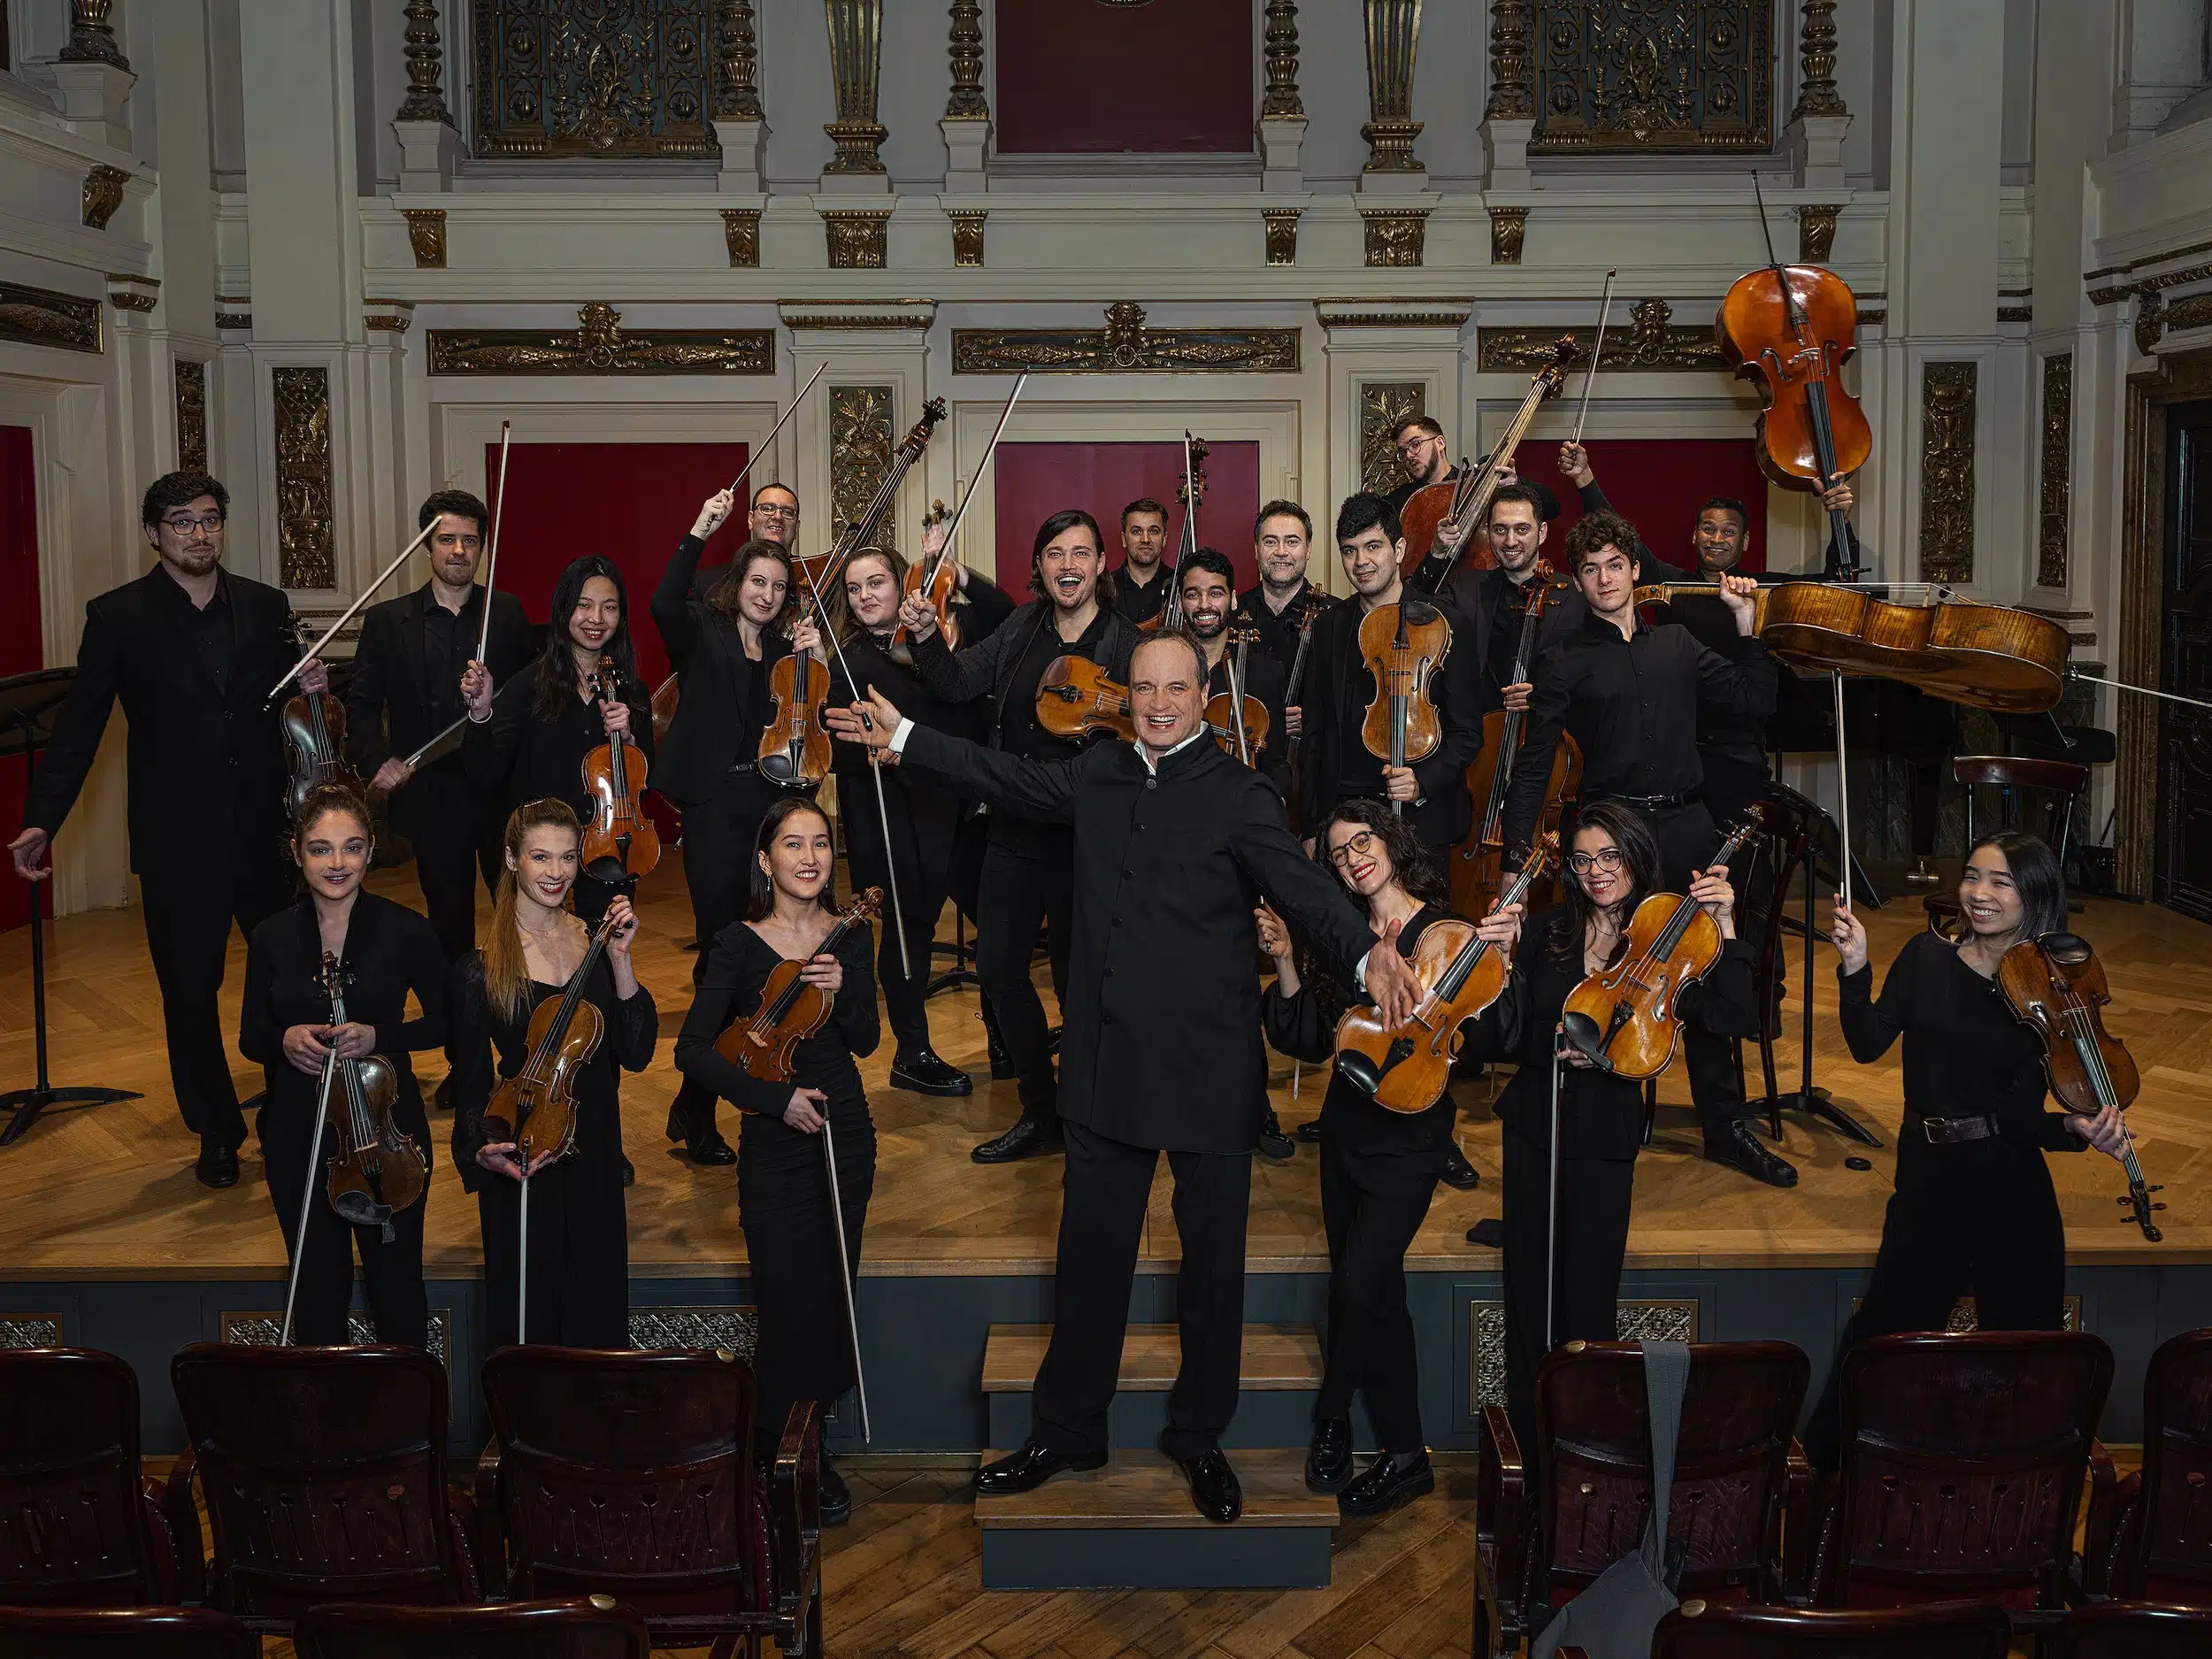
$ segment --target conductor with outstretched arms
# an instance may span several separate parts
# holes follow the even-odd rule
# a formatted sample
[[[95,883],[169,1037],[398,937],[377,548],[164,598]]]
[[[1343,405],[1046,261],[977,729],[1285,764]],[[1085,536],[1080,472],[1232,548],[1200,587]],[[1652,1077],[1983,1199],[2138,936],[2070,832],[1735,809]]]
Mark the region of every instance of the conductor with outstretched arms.
[[[1251,1156],[1263,1093],[1254,907],[1262,893],[1395,1023],[1409,1016],[1418,989],[1395,949],[1381,950],[1363,916],[1291,836],[1274,787],[1210,741],[1203,717],[1206,683],[1201,648],[1182,630],[1163,629],[1136,647],[1130,675],[1136,742],[1100,744],[1071,760],[1030,760],[916,726],[880,695],[827,717],[838,736],[889,750],[905,765],[1036,820],[1072,825],[1076,887],[1059,1102],[1067,1147],[1052,1340],[1036,1381],[1032,1432],[1022,1449],[979,1471],[975,1486],[985,1495],[1027,1491],[1064,1470],[1101,1467],[1153,1170],[1164,1150],[1175,1178],[1174,1211],[1182,1250],[1179,1297],[1182,1357],[1161,1448],[1184,1469],[1201,1514],[1226,1522],[1241,1513],[1240,1489],[1218,1443],[1237,1406]]]

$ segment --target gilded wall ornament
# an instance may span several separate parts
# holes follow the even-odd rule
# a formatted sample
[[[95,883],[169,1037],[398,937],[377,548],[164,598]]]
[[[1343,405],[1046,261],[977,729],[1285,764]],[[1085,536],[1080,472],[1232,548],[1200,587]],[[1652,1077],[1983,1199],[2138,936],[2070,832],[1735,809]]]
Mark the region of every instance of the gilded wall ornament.
[[[881,62],[882,0],[825,0],[837,119],[824,127],[836,146],[836,154],[825,169],[826,174],[883,174],[886,170],[879,151],[888,133],[876,118]]]
[[[411,251],[417,268],[443,269],[447,263],[446,211],[440,209],[401,210],[406,224]]]
[[[719,153],[710,123],[716,51],[723,23],[708,0],[476,0],[470,9],[473,19],[476,96],[475,153],[481,157],[713,157]]]
[[[2212,294],[2197,294],[2171,303],[2163,309],[2164,331],[2170,334],[2199,328],[2212,323]]]
[[[1289,266],[1296,264],[1298,224],[1303,209],[1263,209],[1267,263],[1272,265]]]
[[[434,121],[454,125],[442,92],[442,48],[438,8],[434,0],[410,0],[403,13],[406,25],[403,36],[410,90],[394,119],[403,121]]]
[[[2132,336],[2138,354],[2145,356],[2154,355],[2165,330],[2163,294],[2154,286],[2139,288],[2139,306],[2132,327]]]
[[[1493,0],[1489,36],[1490,81],[1484,120],[1532,119],[1534,116],[1532,70],[1534,41],[1534,21],[1532,0]]]
[[[954,329],[953,368],[956,374],[1174,373],[1297,373],[1301,367],[1301,330],[1292,327],[1152,329],[1146,326],[1143,308],[1125,301],[1108,308],[1103,329]]]
[[[158,303],[159,280],[123,273],[108,273],[108,301],[119,310],[138,313],[150,313]]]
[[[1410,119],[1410,103],[1423,0],[1363,0],[1371,119],[1360,130],[1371,150],[1363,170],[1368,173],[1420,172],[1424,170],[1412,148],[1424,125]]]
[[[1717,371],[1729,373],[1733,369],[1709,327],[1671,324],[1671,306],[1657,297],[1648,297],[1634,305],[1627,329],[1608,332],[1604,361],[1606,369],[1657,373]],[[1560,330],[1556,325],[1479,329],[1479,369],[1484,373],[1535,373],[1552,361]]]
[[[1800,37],[1801,90],[1791,118],[1847,116],[1850,112],[1838,92],[1834,77],[1838,58],[1838,34],[1833,19],[1835,0],[1803,0]]]
[[[208,465],[208,437],[205,363],[180,358],[174,365],[178,442],[178,466],[180,470],[205,470]]]
[[[1802,205],[1796,210],[1799,225],[1799,261],[1803,264],[1825,265],[1831,257],[1841,209],[1840,205]]]
[[[733,268],[757,268],[760,262],[760,227],[762,211],[755,209],[722,209],[721,212],[729,265]]]
[[[985,233],[987,211],[963,210],[948,211],[951,227],[954,262],[956,266],[980,267],[985,265]]]
[[[890,468],[896,442],[893,417],[895,388],[889,386],[834,386],[830,388],[829,429],[832,487],[832,545],[854,524],[864,518]],[[896,547],[895,513],[886,512],[877,529],[872,544],[887,549]]]
[[[59,348],[97,354],[103,350],[102,311],[101,302],[0,280],[0,341]]]
[[[0,1317],[0,1348],[58,1348],[64,1346],[62,1315],[15,1313]]]
[[[2063,351],[2043,358],[2039,472],[2037,584],[2051,589],[2067,587],[2070,527],[2070,505],[2072,353]]]
[[[275,426],[275,465],[280,584],[287,588],[329,588],[334,586],[334,514],[330,421],[329,372],[322,366],[288,365],[272,370]]]
[[[1973,361],[1931,361],[1924,364],[1919,541],[1920,578],[1926,582],[1970,582],[1974,578],[1976,418],[1978,365]]]
[[[1491,262],[1494,265],[1519,265],[1522,262],[1526,225],[1529,211],[1526,207],[1497,206],[1488,209],[1491,231]]]
[[[131,176],[127,172],[105,164],[96,164],[88,170],[83,183],[81,196],[81,221],[87,227],[104,231],[124,198],[124,189]]]
[[[1299,38],[1294,0],[1266,0],[1263,43],[1265,65],[1265,86],[1260,111],[1261,119],[1303,119],[1305,115],[1297,81],[1299,64]]]
[[[114,28],[110,20],[113,0],[72,0],[70,31],[67,41],[57,55],[59,60],[68,62],[103,62],[128,72],[129,62],[120,50]]]
[[[717,330],[624,330],[618,310],[603,301],[580,307],[576,331],[505,330],[430,330],[430,373],[434,375],[490,374],[568,375],[687,374],[765,375],[774,373],[774,334],[772,329]]]
[[[1385,495],[1405,481],[1394,437],[1407,420],[1425,414],[1425,386],[1422,381],[1359,383],[1359,441],[1361,489]]]
[[[1419,267],[1423,265],[1427,210],[1360,210],[1364,233],[1364,264],[1371,268]]]
[[[735,121],[760,121],[763,118],[757,88],[757,55],[753,0],[720,0],[718,23],[718,39],[716,67],[714,115],[718,119]]]
[[[1545,0],[1536,28],[1532,156],[1635,153],[1762,153],[1773,148],[1771,0]]]
[[[628,1317],[629,1344],[634,1348],[642,1350],[677,1348],[713,1350],[728,1358],[751,1362],[757,1347],[757,1315],[753,1308],[734,1306],[669,1307],[631,1307]]]
[[[1503,1302],[1481,1301],[1469,1302],[1471,1346],[1469,1415],[1479,1416],[1486,1407],[1506,1404],[1506,1356]],[[1615,1313],[1616,1339],[1622,1341],[1663,1341],[1693,1343],[1698,1340],[1700,1307],[1695,1299],[1618,1301]]]
[[[988,120],[990,112],[983,85],[984,42],[979,0],[951,0],[949,7],[949,54],[950,71],[950,86],[943,119],[949,120]]]
[[[219,1341],[231,1345],[274,1348],[280,1345],[282,1324],[281,1312],[226,1311],[219,1316]],[[446,1309],[432,1308],[429,1317],[427,1351],[442,1363],[448,1359],[449,1317]],[[379,1339],[373,1314],[365,1310],[349,1310],[347,1317],[348,1341],[355,1345],[374,1344]]]
[[[887,267],[887,225],[891,210],[825,210],[822,213],[826,232],[828,265],[833,269],[883,269]]]

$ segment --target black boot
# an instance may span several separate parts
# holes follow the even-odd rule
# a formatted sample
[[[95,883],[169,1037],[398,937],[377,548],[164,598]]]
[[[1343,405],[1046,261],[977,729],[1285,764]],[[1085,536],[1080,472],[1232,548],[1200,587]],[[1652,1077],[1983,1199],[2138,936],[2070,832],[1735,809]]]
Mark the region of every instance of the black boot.
[[[999,1136],[971,1149],[971,1160],[979,1164],[995,1164],[1017,1161],[1035,1156],[1064,1150],[1064,1141],[1056,1111],[1048,1108],[1036,1115],[1026,1111],[1013,1127]]]
[[[972,1093],[974,1084],[968,1074],[947,1063],[925,1042],[912,1050],[902,1049],[895,1056],[888,1077],[891,1087],[926,1095],[946,1097],[967,1096]]]
[[[1707,1160],[1734,1169],[1755,1180],[1778,1187],[1794,1187],[1799,1178],[1795,1167],[1762,1144],[1747,1118],[1738,1118],[1707,1132],[1703,1150]]]
[[[1339,1493],[1353,1476],[1354,1465],[1350,1420],[1348,1417],[1317,1417],[1314,1422],[1303,1479],[1308,1489],[1321,1495]]]
[[[1016,1074],[1013,1060],[1006,1046],[990,1000],[986,995],[980,1000],[980,1017],[986,1026],[988,1058],[991,1075],[995,1080],[1011,1080]]]
[[[1465,1157],[1455,1137],[1448,1145],[1443,1169],[1440,1178],[1445,1185],[1462,1191],[1474,1190],[1479,1183],[1479,1175]]]
[[[1271,1107],[1264,1110],[1256,1147],[1260,1155],[1272,1161],[1282,1162],[1295,1157],[1296,1144],[1283,1132],[1275,1110]]]
[[[687,1084],[680,1087],[671,1106],[664,1130],[669,1141],[684,1142],[687,1158],[700,1167],[726,1166],[735,1163],[736,1155],[719,1133],[715,1123],[712,1100],[706,1102],[703,1114],[693,1116],[697,1103],[686,1098],[691,1092]]]

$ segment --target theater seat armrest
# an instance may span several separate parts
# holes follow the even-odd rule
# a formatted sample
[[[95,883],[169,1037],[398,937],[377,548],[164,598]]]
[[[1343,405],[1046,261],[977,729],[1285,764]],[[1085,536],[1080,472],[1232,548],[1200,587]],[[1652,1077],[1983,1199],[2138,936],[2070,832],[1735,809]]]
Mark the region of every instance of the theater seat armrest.
[[[484,1598],[482,1574],[478,1563],[475,1537],[476,1507],[470,1491],[457,1482],[449,1482],[447,1490],[447,1519],[460,1579],[460,1597],[465,1603],[473,1603]]]
[[[1793,1438],[1786,1457],[1781,1569],[1784,1597],[1801,1599],[1810,1592],[1808,1578],[1812,1559],[1812,1539],[1815,1525],[1815,1473],[1800,1441]]]
[[[508,1575],[499,1488],[501,1450],[495,1437],[488,1440],[475,1464],[470,1525],[476,1569],[483,1594],[495,1596],[506,1594]]]
[[[1496,1632],[1510,1640],[1523,1628],[1526,1548],[1525,1473],[1523,1454],[1504,1408],[1494,1405],[1484,1408],[1479,1425],[1476,1511],[1479,1555],[1486,1545],[1490,1560],[1489,1583],[1496,1611]]]
[[[816,1402],[800,1401],[790,1407],[770,1475],[769,1515],[772,1553],[771,1589],[778,1618],[795,1639],[808,1619],[818,1580],[820,1565],[819,1476],[821,1407]],[[786,1652],[796,1651],[795,1644],[785,1643]]]
[[[196,1453],[189,1448],[179,1456],[159,1494],[159,1508],[166,1525],[173,1553],[176,1594],[180,1601],[191,1602],[205,1601],[208,1592],[204,1542],[192,1490],[196,1467]]]
[[[1811,1558],[1808,1564],[1807,1603],[1816,1609],[1842,1606],[1839,1588],[1827,1584],[1832,1573],[1832,1556],[1837,1547],[1835,1534],[1839,1524],[1840,1478],[1832,1476],[1818,1479],[1809,1500]]]
[[[2090,1471],[2090,1488],[2079,1574],[2079,1588],[2085,1597],[2094,1600],[2115,1596],[2122,1574],[2121,1563],[2132,1540],[2139,1534],[2142,1479],[2139,1471],[2118,1479],[2100,1443],[2093,1447]]]

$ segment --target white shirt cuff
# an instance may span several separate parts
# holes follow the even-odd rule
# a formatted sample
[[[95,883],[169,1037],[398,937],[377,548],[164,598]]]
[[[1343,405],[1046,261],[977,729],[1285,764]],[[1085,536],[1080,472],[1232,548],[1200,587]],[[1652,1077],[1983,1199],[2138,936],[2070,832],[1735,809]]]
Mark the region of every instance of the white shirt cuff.
[[[1363,994],[1366,989],[1366,973],[1368,959],[1372,954],[1371,948],[1370,952],[1363,956],[1356,965],[1355,975],[1357,987]]]
[[[889,752],[894,755],[902,755],[908,741],[916,726],[910,718],[902,717],[889,745]]]

